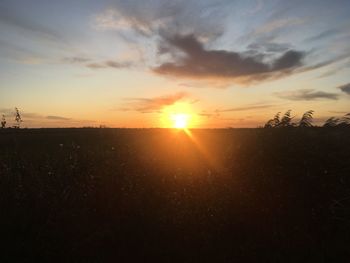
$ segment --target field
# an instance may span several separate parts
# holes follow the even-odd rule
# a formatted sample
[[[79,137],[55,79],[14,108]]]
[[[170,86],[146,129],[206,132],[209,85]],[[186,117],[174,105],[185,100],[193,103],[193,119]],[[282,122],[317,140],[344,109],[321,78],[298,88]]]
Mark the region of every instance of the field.
[[[0,262],[32,261],[89,262],[303,262],[350,262],[350,130],[337,128],[272,128],[268,129],[236,129],[194,130],[189,133],[181,130],[153,129],[12,129],[0,130],[0,229],[1,243]]]

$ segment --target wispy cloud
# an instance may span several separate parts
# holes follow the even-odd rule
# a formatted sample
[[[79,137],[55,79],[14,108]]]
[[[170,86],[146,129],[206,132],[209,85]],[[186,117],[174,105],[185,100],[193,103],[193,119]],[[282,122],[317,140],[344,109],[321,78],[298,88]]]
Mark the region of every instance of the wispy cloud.
[[[186,33],[192,33],[202,37],[212,37],[220,35],[223,31],[223,20],[229,13],[227,7],[231,4],[224,0],[214,0],[210,2],[204,1],[167,1],[161,0],[149,1],[131,0],[127,1],[117,0],[112,4],[110,8],[101,13],[94,16],[94,23],[96,28],[102,29],[122,31],[133,31],[144,36],[153,36],[157,35],[161,32],[166,32],[169,34],[174,34],[177,32]],[[221,19],[211,19],[215,17]],[[226,9],[221,7],[225,5]]]
[[[220,109],[217,109],[213,111],[208,111],[204,110],[197,115],[208,118],[214,118],[218,119],[219,118],[223,120],[224,118],[220,117],[222,116],[222,114],[229,112],[243,112],[262,109],[272,108],[276,106],[275,104],[264,104],[254,103],[256,104],[251,104],[243,106]],[[235,119],[230,119],[233,120],[237,120]]]
[[[34,22],[33,20],[27,19],[21,15],[20,15],[13,10],[8,8],[0,7],[0,23],[16,29],[25,33],[39,37],[48,40],[52,41],[56,41],[63,42],[63,37],[57,31],[50,28],[44,25]]]
[[[86,68],[87,67],[91,69],[95,69],[112,68],[120,69],[123,68],[129,68],[133,66],[135,64],[132,62],[122,62],[110,60],[106,60],[108,61],[101,62],[97,62],[86,64]]]
[[[255,36],[259,36],[259,35],[271,33],[276,32],[276,31],[281,29],[285,29],[288,27],[294,26],[301,25],[305,23],[305,20],[297,17],[292,17],[294,18],[282,18],[269,21],[266,23],[255,29],[252,34]]]
[[[277,105],[269,104],[253,104],[251,105],[243,106],[239,107],[235,107],[226,109],[217,110],[217,112],[230,112],[247,111],[251,110],[264,109],[274,107]]]
[[[74,56],[70,57],[65,57],[61,60],[65,63],[72,64],[79,64],[86,63],[90,61],[91,61],[91,59],[86,57],[80,56]]]
[[[150,113],[162,111],[163,107],[172,105],[176,103],[177,102],[190,97],[188,93],[182,92],[180,92],[175,94],[162,96],[151,98],[129,98],[125,99],[126,103],[121,107],[117,109],[123,111],[135,111],[143,113]]]
[[[63,116],[48,115],[50,116],[46,116],[46,119],[53,120],[61,120],[66,121],[71,120],[71,118],[61,117]]]
[[[301,89],[293,91],[276,92],[275,95],[280,98],[289,100],[300,101],[309,101],[322,99],[333,100],[338,100],[339,96],[339,94],[321,91],[317,91],[312,89]]]

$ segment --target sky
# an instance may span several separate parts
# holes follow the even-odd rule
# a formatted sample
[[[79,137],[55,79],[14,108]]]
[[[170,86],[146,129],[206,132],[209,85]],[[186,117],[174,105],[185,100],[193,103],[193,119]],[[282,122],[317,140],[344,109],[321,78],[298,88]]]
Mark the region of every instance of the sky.
[[[190,127],[215,128],[261,126],[277,112],[284,112],[291,109],[296,121],[306,110],[313,110],[316,123],[333,116],[341,116],[350,111],[350,0],[344,0],[247,0],[243,1],[227,0],[99,0],[62,0],[58,1],[38,0],[0,0],[0,114],[4,114],[10,126],[13,122],[14,107],[18,107],[22,115],[22,127],[97,127],[101,125],[109,127],[169,127],[172,114],[190,114]]]

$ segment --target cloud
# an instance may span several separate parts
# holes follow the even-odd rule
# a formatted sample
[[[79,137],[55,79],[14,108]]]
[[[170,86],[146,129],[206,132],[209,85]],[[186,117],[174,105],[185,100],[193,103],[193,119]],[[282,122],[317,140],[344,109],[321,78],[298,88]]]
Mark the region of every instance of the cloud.
[[[299,90],[282,92],[278,92],[274,94],[279,98],[297,101],[309,101],[321,99],[336,100],[338,100],[339,95],[335,93],[332,93],[320,91],[316,91],[312,89],[301,89]]]
[[[115,68],[119,69],[120,68],[127,68],[131,67],[135,64],[134,63],[130,61],[125,61],[107,60],[100,62],[95,62],[91,59],[87,57],[79,56],[74,56],[70,57],[66,57],[61,60],[65,63],[74,64],[82,64],[91,69]]]
[[[256,104],[252,104],[254,105],[250,105],[239,107],[235,107],[227,109],[217,110],[215,111],[220,112],[229,112],[244,111],[260,109],[264,109],[273,107],[276,105],[268,104],[260,104],[262,105]]]
[[[161,111],[164,106],[169,106],[174,104],[177,102],[189,97],[188,93],[180,92],[175,94],[162,96],[151,98],[131,98],[125,99],[127,102],[125,106],[117,110],[128,111],[137,111],[143,113],[150,113],[157,112]]]
[[[71,118],[68,118],[60,116],[48,115],[50,116],[46,116],[46,119],[53,120],[71,120]]]
[[[270,33],[274,32],[280,29],[284,29],[287,27],[289,27],[303,24],[305,23],[304,19],[299,18],[295,17],[296,18],[284,18],[272,20],[266,23],[254,30],[253,35],[258,35]]]
[[[66,57],[62,59],[63,61],[63,62],[71,64],[78,64],[85,63],[91,61],[91,59],[86,57],[74,56],[70,57]]]
[[[347,83],[347,84],[339,86],[338,89],[339,89],[343,92],[349,95],[350,95],[350,83]]]
[[[205,111],[203,111],[197,115],[208,118],[216,118],[220,117],[220,113],[217,112],[209,113]]]
[[[121,62],[110,60],[105,61],[100,63],[90,63],[86,65],[88,68],[93,69],[113,68],[121,69],[122,68],[129,68],[133,66],[134,64],[131,62]]]
[[[310,37],[305,40],[306,41],[311,42],[323,40],[324,38],[328,38],[336,36],[342,32],[337,29],[328,29],[316,35]]]
[[[249,51],[247,52],[255,53],[259,52],[274,53],[282,53],[287,51],[291,49],[292,48],[290,44],[284,43],[264,42],[254,42],[256,43],[252,43],[247,47]]]
[[[45,26],[28,19],[27,19],[22,15],[20,15],[13,10],[8,8],[2,7],[0,9],[0,23],[16,29],[26,33],[29,33],[31,36],[34,35],[38,37],[52,41],[57,41],[62,42],[63,40],[62,36],[51,28]]]
[[[237,112],[246,111],[263,109],[275,107],[277,105],[269,104],[252,104],[244,106],[222,109],[217,109],[213,111],[206,111],[204,110],[197,115],[208,118],[219,118],[223,120],[223,118],[221,118],[222,113],[229,112]],[[233,120],[237,120],[235,119],[230,119]]]
[[[222,34],[223,30],[223,20],[229,13],[229,9],[230,3],[224,0],[212,0],[211,2],[203,1],[188,1],[182,0],[174,1],[156,0],[150,1],[130,0],[126,1],[122,0],[115,0],[111,6],[103,12],[94,16],[94,26],[99,29],[108,30],[115,30],[120,32],[132,31],[140,34],[144,36],[153,36],[165,31],[170,34],[175,34],[175,32],[187,33],[192,33],[202,37],[214,37]],[[226,8],[221,8],[224,4]]]
[[[338,64],[331,67],[332,68],[323,73],[319,76],[318,77],[318,78],[322,78],[332,76],[340,72],[341,72],[350,68],[350,60],[346,62],[341,61],[344,59],[339,58],[338,61],[334,61],[333,64]],[[342,57],[347,59],[348,57],[349,56],[345,55]],[[341,63],[336,63],[339,62]]]
[[[298,27],[306,28],[312,19],[303,12],[294,12],[295,5],[283,3],[276,5],[275,11],[267,13],[270,16],[248,33],[243,35],[237,35],[236,40],[243,47],[232,50],[223,47],[232,46],[233,42],[228,42],[233,27],[227,28],[227,22],[236,20],[233,16],[236,7],[241,8],[240,4],[235,1],[220,0],[204,1],[189,1],[181,0],[175,1],[161,0],[147,1],[133,0],[127,1],[115,0],[109,8],[93,17],[95,28],[106,30],[113,30],[125,40],[138,45],[145,55],[142,65],[159,75],[186,79],[187,83],[191,79],[191,86],[201,86],[207,84],[213,87],[226,87],[233,84],[244,84],[285,77],[293,74],[306,72],[319,69],[341,60],[345,52],[339,52],[341,57],[334,53],[325,54],[325,47],[320,48],[319,56],[312,57],[313,49],[306,45],[309,51],[305,51],[294,48],[291,43],[283,43],[292,39],[291,28]],[[92,69],[110,68],[106,62],[99,63],[94,62],[86,65]],[[269,3],[258,0],[255,8],[251,9],[253,14],[264,8]],[[330,31],[315,37],[320,38],[335,33]],[[311,42],[315,40],[295,39],[294,44],[303,41]],[[255,20],[247,23],[247,26],[255,24]],[[126,66],[118,64],[113,68],[120,68]]]
[[[153,68],[154,72],[161,75],[167,75],[180,77],[201,78],[205,78],[234,79],[243,78],[247,81],[264,79],[272,77],[276,77],[284,72],[291,72],[296,68],[302,66],[302,60],[305,54],[301,52],[293,50],[288,50],[279,57],[269,62],[263,62],[264,54],[256,54],[249,57],[237,52],[220,50],[207,50],[199,40],[193,35],[177,35],[175,36],[166,38],[165,46],[161,49],[161,53],[167,53],[173,61],[164,63],[157,67]]]

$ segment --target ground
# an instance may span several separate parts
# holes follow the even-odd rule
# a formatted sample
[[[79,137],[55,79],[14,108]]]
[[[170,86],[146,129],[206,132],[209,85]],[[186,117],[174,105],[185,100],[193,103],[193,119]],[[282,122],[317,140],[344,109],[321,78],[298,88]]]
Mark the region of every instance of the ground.
[[[12,129],[0,130],[0,196],[1,262],[13,262],[21,259],[26,262],[34,260],[69,262],[150,262],[350,262],[350,129],[305,128],[286,129],[225,129],[192,131],[164,129]]]

